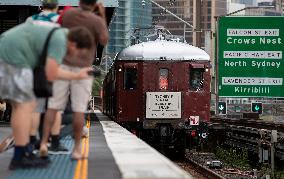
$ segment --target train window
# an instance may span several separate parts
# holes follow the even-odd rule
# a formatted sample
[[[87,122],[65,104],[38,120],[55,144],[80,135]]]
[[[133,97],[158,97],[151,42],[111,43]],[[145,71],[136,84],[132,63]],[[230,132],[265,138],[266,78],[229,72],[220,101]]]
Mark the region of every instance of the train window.
[[[168,73],[169,73],[168,69],[162,68],[161,70],[160,68],[159,75],[159,89],[162,90],[168,90]]]
[[[204,69],[202,68],[191,68],[190,73],[190,88],[191,88],[197,91],[202,89],[203,87],[203,75]]]
[[[137,85],[137,69],[133,68],[126,68],[124,72],[124,89],[129,90],[131,90],[136,89]]]

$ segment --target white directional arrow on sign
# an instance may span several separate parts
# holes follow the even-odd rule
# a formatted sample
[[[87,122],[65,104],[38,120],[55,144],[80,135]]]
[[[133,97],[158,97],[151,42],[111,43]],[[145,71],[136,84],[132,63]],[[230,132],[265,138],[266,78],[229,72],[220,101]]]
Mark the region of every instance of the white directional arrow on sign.
[[[224,108],[223,104],[222,106],[221,104],[219,107],[219,111],[220,109],[222,111]]]

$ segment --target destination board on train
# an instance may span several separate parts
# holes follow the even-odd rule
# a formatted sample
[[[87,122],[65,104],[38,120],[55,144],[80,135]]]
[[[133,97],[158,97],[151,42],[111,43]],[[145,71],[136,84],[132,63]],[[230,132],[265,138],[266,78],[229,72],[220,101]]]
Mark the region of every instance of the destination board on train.
[[[284,42],[284,17],[274,16],[276,17],[221,17],[218,21],[218,50],[217,54],[218,60],[218,84],[219,96],[224,97],[284,97],[283,84],[284,64],[283,60]]]

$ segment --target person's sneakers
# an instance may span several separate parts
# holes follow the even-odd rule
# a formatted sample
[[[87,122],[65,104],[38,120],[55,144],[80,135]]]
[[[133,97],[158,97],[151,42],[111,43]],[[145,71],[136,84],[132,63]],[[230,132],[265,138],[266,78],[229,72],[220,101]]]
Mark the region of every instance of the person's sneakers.
[[[38,140],[33,144],[34,150],[39,150],[40,148],[40,142],[42,141]]]
[[[10,170],[23,169],[36,168],[40,168],[47,167],[50,162],[50,160],[48,159],[43,159],[39,157],[35,156],[37,155],[30,154],[29,156],[23,156],[23,158],[19,161],[12,159],[11,164],[10,162],[9,168]]]
[[[70,154],[70,151],[64,146],[60,143],[59,144],[56,148],[56,146],[52,146],[51,144],[51,146],[48,150],[48,153],[51,154],[55,155],[64,154]]]
[[[15,141],[14,142],[14,137],[11,135],[10,135],[4,139],[0,144],[0,153],[10,149],[11,148],[13,148]]]

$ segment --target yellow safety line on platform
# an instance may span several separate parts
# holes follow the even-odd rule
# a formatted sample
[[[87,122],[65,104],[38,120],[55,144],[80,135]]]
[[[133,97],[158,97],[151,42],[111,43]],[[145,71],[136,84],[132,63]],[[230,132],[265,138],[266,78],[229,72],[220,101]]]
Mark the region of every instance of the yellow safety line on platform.
[[[82,139],[82,156],[85,158],[81,160],[78,160],[75,171],[74,179],[87,179],[88,177],[88,164],[89,146],[89,136]],[[86,125],[87,128],[90,129],[90,119],[88,118]]]

